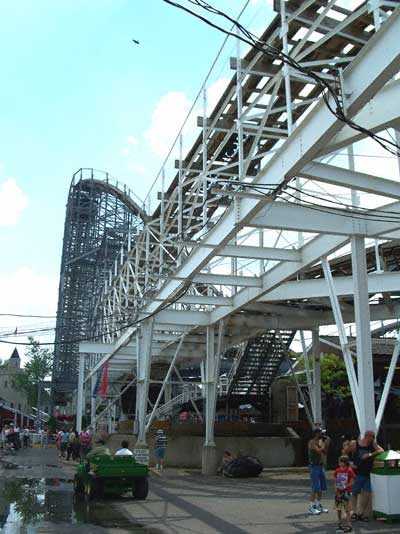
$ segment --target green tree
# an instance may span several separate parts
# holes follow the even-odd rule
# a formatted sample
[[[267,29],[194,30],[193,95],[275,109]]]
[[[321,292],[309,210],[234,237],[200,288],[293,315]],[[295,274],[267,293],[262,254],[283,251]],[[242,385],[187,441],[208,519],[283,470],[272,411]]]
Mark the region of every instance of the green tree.
[[[342,358],[334,354],[325,354],[321,360],[321,388],[325,393],[338,394],[342,397],[345,398],[351,397],[351,393],[348,380],[345,364]]]
[[[25,355],[28,359],[21,373],[18,373],[14,379],[15,387],[20,390],[24,391],[27,395],[28,401],[31,406],[37,406],[38,386],[43,381],[50,375],[53,364],[53,353],[50,349],[41,347],[38,341],[36,341],[33,337],[29,337],[29,345]]]

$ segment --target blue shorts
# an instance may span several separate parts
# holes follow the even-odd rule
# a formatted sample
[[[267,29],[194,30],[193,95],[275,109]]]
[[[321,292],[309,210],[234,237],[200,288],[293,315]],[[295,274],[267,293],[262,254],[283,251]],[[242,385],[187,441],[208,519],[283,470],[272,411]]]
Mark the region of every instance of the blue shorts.
[[[326,491],[327,489],[326,479],[324,467],[323,465],[310,464],[310,474],[312,489],[313,492],[317,492]]]
[[[352,494],[356,495],[360,494],[362,490],[363,491],[367,493],[371,493],[372,492],[370,475],[364,475],[356,474],[353,485],[352,490]]]
[[[156,447],[155,450],[155,455],[157,459],[163,459],[165,458],[166,448],[164,447]]]

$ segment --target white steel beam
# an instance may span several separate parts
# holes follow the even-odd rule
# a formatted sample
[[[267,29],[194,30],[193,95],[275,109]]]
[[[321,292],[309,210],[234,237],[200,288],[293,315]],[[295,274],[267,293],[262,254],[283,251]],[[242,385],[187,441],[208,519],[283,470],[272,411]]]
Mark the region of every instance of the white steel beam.
[[[325,279],[302,279],[304,280],[290,281],[285,283],[261,297],[257,302],[270,302],[286,300],[296,300],[328,297],[328,287]],[[400,272],[384,272],[380,273],[372,273],[368,275],[368,294],[382,293],[400,292]],[[352,276],[339,276],[334,278],[335,282],[335,288],[337,296],[354,295],[354,282]]]
[[[227,257],[236,257],[253,259],[257,259],[281,261],[300,261],[301,257],[301,252],[297,250],[273,248],[274,247],[263,247],[239,245],[228,245],[218,252],[218,256]]]
[[[359,418],[359,427],[362,436],[368,430],[375,431],[375,404],[372,347],[370,323],[370,309],[368,295],[367,266],[366,263],[365,242],[363,237],[355,236],[351,240],[352,255],[352,265],[354,284],[354,300],[355,312],[358,382],[360,417]]]
[[[76,425],[77,431],[81,433],[82,427],[82,421],[84,402],[84,384],[85,362],[85,355],[80,353],[79,358],[78,380],[77,399],[77,406]]]
[[[356,189],[356,190],[392,198],[400,199],[400,183],[398,182],[363,173],[358,172],[326,164],[316,162],[312,162],[311,164],[306,166],[300,173],[302,177],[343,187]]]
[[[351,93],[346,100],[348,117],[353,118],[383,86],[391,78],[396,74],[400,66],[400,52],[398,42],[398,36],[400,32],[400,12],[396,10],[379,32],[373,36],[343,73],[343,80],[345,88],[351,88]],[[277,186],[297,175],[307,163],[316,158],[321,151],[341,129],[343,125],[327,108],[322,99],[311,111],[306,118],[285,141],[255,179],[254,184],[259,184]],[[227,245],[236,235],[239,230],[247,225],[257,214],[265,203],[261,200],[242,198],[240,203],[239,215],[231,206],[219,221],[203,238],[204,242],[213,245]],[[298,270],[309,262],[315,248],[319,244],[319,255],[336,249],[346,242],[344,238],[324,236],[322,242],[314,239],[310,248],[304,247],[302,261],[297,263],[283,263],[272,269],[263,280],[263,291],[267,292],[284,281],[290,272]],[[159,299],[168,299],[181,287],[181,280],[192,280],[196,274],[202,270],[216,254],[214,249],[198,248],[177,268],[176,277],[166,280],[156,296]],[[259,296],[258,288],[245,288],[234,297],[240,297],[237,302],[241,306]],[[128,341],[135,331],[133,327],[125,332],[118,342],[124,344]],[[224,306],[218,313],[212,312],[212,319],[220,320],[219,314],[230,314],[233,310]],[[151,301],[146,308],[146,313],[158,311],[160,302]]]
[[[379,93],[375,95],[361,111],[355,116],[354,122],[375,133],[382,131],[390,127],[400,127],[400,111],[397,106],[389,104],[400,100],[400,80],[396,80],[388,83]],[[366,135],[353,129],[348,126],[344,126],[342,130],[321,150],[321,154],[326,154],[337,151],[366,137]]]
[[[319,333],[319,329],[312,329],[312,344],[313,366],[313,376],[312,401],[312,405],[314,408],[313,417],[314,415],[314,425],[322,427],[322,409],[321,386],[321,354]]]
[[[138,444],[142,445],[146,445],[146,430],[145,421],[147,410],[148,394],[151,365],[151,350],[153,330],[154,319],[152,318],[142,324],[140,333],[137,342],[140,343],[140,358],[137,359],[137,379],[136,412],[136,419],[135,419],[137,434],[138,437],[136,447],[140,448]]]
[[[337,235],[350,235],[355,234],[368,235],[368,222],[348,215],[326,211],[327,207],[322,210],[318,210],[301,204],[289,203],[275,201],[262,209],[252,220],[248,222],[247,226],[255,228],[265,228],[290,231],[298,231],[312,233],[321,233]]]
[[[236,286],[249,287],[261,287],[261,283],[259,277],[243,276],[228,275],[222,274],[205,273],[201,273],[193,276],[193,283],[200,283],[218,285]]]
[[[227,245],[224,247],[220,247],[201,242],[189,241],[183,243],[189,247],[204,247],[214,249],[217,251],[215,256],[226,257],[236,257],[254,259],[272,260],[279,261],[300,261],[300,251],[293,249],[284,249],[280,248],[256,246],[242,245]],[[247,197],[247,193],[243,193],[243,197]]]
[[[262,209],[260,213],[249,222],[246,226],[257,228],[265,228],[281,230],[349,236],[354,235],[371,236],[384,235],[397,230],[400,226],[400,202],[395,202],[382,207],[380,211],[368,210],[368,215],[364,215],[365,212],[346,211],[344,208],[342,213],[329,210],[329,206],[309,206],[305,204],[287,203],[275,201]],[[385,211],[397,212],[393,215],[388,213],[388,220],[382,219],[382,215]]]

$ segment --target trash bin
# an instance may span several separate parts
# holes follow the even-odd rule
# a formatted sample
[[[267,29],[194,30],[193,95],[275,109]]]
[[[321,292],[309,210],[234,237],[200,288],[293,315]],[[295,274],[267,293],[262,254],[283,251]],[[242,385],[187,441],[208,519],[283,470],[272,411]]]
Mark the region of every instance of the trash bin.
[[[375,518],[384,518],[389,522],[400,520],[400,455],[397,451],[390,450],[382,453],[376,456],[371,474],[371,480],[373,491],[372,510]]]

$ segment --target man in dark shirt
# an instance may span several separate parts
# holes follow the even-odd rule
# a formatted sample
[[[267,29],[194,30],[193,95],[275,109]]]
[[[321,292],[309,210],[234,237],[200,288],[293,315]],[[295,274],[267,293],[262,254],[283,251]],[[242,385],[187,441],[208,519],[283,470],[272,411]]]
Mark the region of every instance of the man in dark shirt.
[[[362,439],[354,440],[349,443],[344,452],[353,455],[354,469],[356,474],[354,484],[352,490],[352,507],[353,511],[352,520],[368,521],[368,517],[365,514],[371,495],[371,483],[370,474],[372,469],[375,456],[384,451],[375,441],[375,434],[372,430],[367,430]],[[359,511],[357,514],[357,500],[362,491],[361,503]]]

